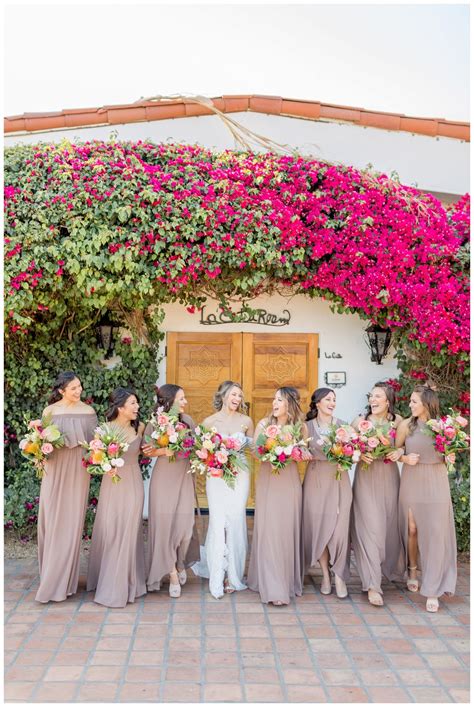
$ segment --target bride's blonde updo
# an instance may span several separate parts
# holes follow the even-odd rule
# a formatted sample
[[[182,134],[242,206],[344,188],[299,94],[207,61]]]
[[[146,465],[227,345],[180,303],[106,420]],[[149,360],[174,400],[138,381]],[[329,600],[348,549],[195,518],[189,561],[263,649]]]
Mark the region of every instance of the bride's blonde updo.
[[[247,414],[247,406],[243,398],[243,392],[242,388],[240,384],[233,381],[228,380],[221,383],[219,387],[214,396],[213,406],[216,411],[220,411],[223,407],[225,399],[230,390],[234,387],[236,387],[240,389],[242,393],[242,400],[240,405],[237,411],[243,414]]]

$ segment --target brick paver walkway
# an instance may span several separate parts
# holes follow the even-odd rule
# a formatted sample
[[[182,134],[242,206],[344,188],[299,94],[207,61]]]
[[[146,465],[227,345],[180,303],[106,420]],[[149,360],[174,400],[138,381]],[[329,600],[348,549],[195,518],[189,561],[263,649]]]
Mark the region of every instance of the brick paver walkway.
[[[319,576],[306,577],[303,596],[287,607],[263,606],[257,594],[246,590],[215,601],[208,592],[206,582],[190,575],[180,599],[171,601],[166,590],[148,595],[123,609],[108,609],[92,602],[93,594],[85,592],[85,575],[81,577],[80,592],[63,603],[41,605],[33,601],[38,580],[35,560],[7,560],[5,571],[5,701],[10,702],[377,702],[469,702],[469,565],[460,563],[457,597],[441,599],[439,614],[427,614],[423,598],[394,585],[385,586],[385,607],[370,607],[355,571],[349,584],[350,598],[343,601],[319,593]]]

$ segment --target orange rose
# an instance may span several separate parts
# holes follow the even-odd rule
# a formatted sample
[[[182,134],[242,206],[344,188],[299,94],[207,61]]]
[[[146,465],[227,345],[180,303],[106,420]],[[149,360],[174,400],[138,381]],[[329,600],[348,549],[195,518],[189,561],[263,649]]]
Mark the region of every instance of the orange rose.
[[[91,458],[92,464],[99,464],[103,461],[104,457],[104,452],[100,450],[95,450],[93,453]]]
[[[343,446],[340,444],[334,444],[331,449],[331,452],[336,456],[343,456],[344,454],[343,450]]]
[[[159,447],[167,447],[169,444],[169,438],[167,434],[163,434],[157,439],[157,443]]]
[[[29,454],[36,455],[39,451],[39,444],[35,442],[28,442],[24,449],[24,452]]]
[[[271,438],[267,440],[264,446],[265,446],[265,449],[270,450],[274,448],[277,444],[277,440]]]

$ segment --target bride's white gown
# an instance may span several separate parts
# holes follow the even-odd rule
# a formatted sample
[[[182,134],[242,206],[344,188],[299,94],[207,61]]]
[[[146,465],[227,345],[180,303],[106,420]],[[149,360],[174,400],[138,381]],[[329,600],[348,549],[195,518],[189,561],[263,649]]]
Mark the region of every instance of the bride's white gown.
[[[248,587],[243,581],[248,542],[247,538],[246,507],[250,482],[250,474],[244,454],[242,453],[245,468],[238,471],[234,490],[230,488],[223,479],[212,477],[206,479],[206,491],[209,507],[209,523],[205,545],[201,547],[201,561],[192,566],[192,570],[197,576],[209,578],[209,591],[216,598],[223,596],[223,583],[226,572],[230,587],[236,590],[242,590]],[[249,439],[242,431],[228,436],[238,439],[244,447]]]

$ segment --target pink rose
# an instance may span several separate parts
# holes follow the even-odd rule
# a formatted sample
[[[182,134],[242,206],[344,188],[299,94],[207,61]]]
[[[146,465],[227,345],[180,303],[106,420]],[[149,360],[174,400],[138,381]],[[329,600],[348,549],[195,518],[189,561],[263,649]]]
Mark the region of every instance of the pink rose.
[[[293,447],[291,454],[291,458],[296,461],[302,461],[303,459],[303,452],[301,448],[299,447]]]
[[[377,437],[369,437],[367,444],[370,449],[375,449],[379,444],[379,439],[378,441]]]
[[[350,438],[348,432],[343,427],[339,427],[336,431],[335,435],[337,440],[341,442],[348,442]]]
[[[200,460],[206,460],[208,456],[208,451],[205,449],[200,449],[196,450],[196,454]]]
[[[343,453],[345,456],[352,457],[353,453],[354,453],[354,449],[351,445],[347,444],[343,446]]]
[[[358,427],[360,432],[365,433],[373,429],[374,427],[373,423],[368,420],[361,420],[359,423]]]
[[[456,432],[455,428],[449,426],[444,429],[444,434],[447,438],[451,440],[455,438]]]
[[[48,442],[45,442],[41,447],[41,449],[42,453],[46,455],[51,454],[54,448],[52,444]]]
[[[186,425],[184,423],[178,422],[175,427],[176,431],[183,431],[181,430],[186,429]]]
[[[223,470],[218,468],[210,467],[209,470],[210,475],[213,477],[214,477],[218,478],[223,476]]]
[[[99,439],[94,439],[90,442],[90,446],[91,450],[100,450],[105,448],[105,446],[103,442]]]
[[[119,444],[115,443],[116,442],[112,442],[108,445],[107,450],[108,454],[112,456],[118,453],[120,448]]]
[[[219,464],[226,464],[226,463],[228,459],[228,455],[226,451],[220,450],[216,452],[215,457]]]
[[[457,416],[455,419],[456,422],[462,427],[463,427],[467,426],[468,422],[465,418],[461,416]]]
[[[225,447],[230,450],[238,450],[240,445],[239,444],[238,440],[237,440],[233,438],[226,438],[224,441]]]
[[[265,436],[269,438],[274,439],[278,436],[280,429],[278,425],[269,425],[264,431]]]
[[[41,420],[39,419],[35,419],[37,420],[33,420],[28,423],[28,427],[31,429],[41,427]]]
[[[168,425],[169,423],[169,418],[167,415],[163,414],[158,414],[157,417],[157,422],[160,427],[164,427]]]

